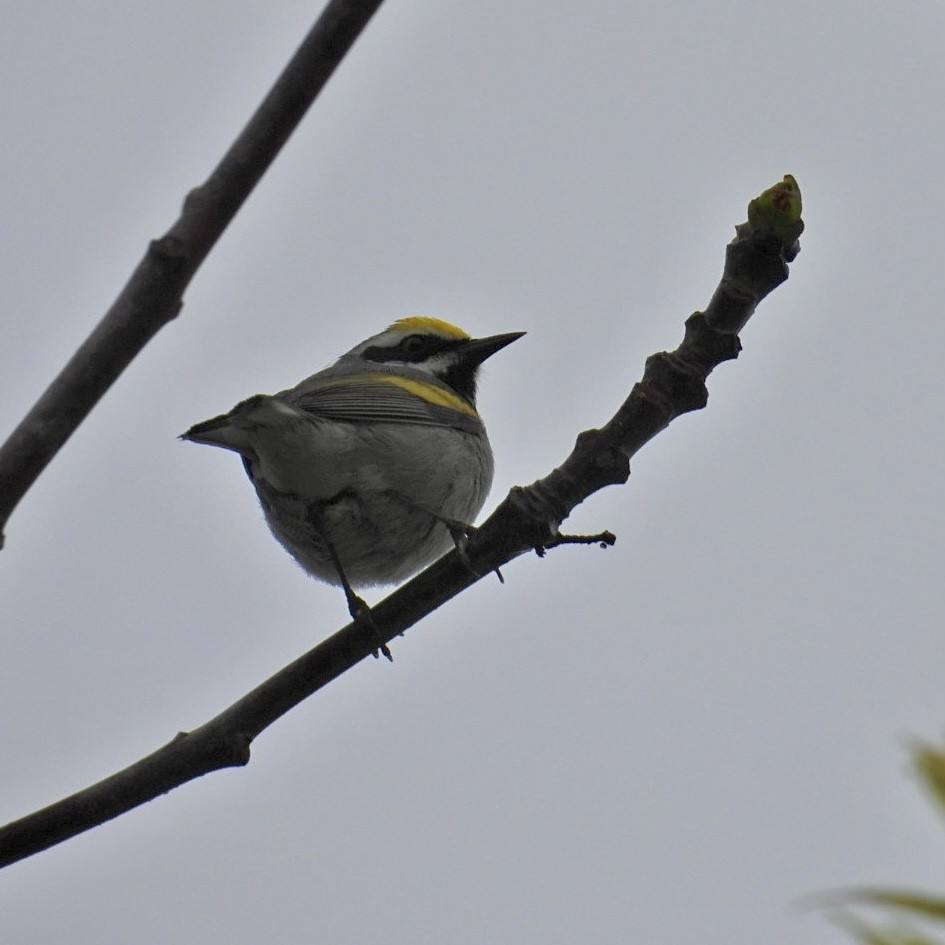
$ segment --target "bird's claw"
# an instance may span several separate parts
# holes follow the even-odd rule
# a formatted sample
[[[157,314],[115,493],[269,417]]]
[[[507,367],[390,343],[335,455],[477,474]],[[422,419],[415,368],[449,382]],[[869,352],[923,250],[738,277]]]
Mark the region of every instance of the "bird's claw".
[[[369,605],[360,597],[352,592],[348,600],[349,612],[354,621],[367,629],[374,638],[377,645],[372,653],[375,659],[379,658],[379,654],[383,654],[389,661],[393,662],[392,653],[384,640],[373,617],[373,613]]]

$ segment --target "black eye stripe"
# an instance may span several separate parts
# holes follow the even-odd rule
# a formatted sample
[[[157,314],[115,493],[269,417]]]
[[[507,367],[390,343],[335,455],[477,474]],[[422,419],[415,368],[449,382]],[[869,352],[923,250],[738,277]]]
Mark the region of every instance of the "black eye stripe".
[[[366,360],[378,363],[393,362],[422,362],[437,353],[455,348],[462,343],[453,340],[434,336],[422,335],[411,335],[404,338],[393,347],[372,347],[365,350],[362,356]]]

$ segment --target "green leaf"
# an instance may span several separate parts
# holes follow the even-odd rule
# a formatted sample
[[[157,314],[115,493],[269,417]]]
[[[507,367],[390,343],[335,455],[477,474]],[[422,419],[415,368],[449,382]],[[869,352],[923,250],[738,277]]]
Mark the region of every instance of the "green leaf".
[[[917,772],[934,799],[941,807],[945,808],[945,753],[926,744],[920,742],[912,751],[912,762]]]
[[[945,922],[945,899],[915,892],[865,888],[849,890],[838,897],[847,902],[857,902],[880,906],[910,913],[928,919]]]
[[[828,917],[832,923],[836,925],[864,945],[943,945],[938,941],[922,936],[910,929],[898,929],[892,928],[882,929],[872,926],[851,914],[841,912]]]

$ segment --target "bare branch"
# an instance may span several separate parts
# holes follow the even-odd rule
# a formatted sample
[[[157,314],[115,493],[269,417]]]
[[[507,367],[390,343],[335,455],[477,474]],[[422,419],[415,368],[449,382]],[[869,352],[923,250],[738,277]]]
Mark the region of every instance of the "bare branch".
[[[11,513],[50,461],[124,369],[158,331],[180,312],[183,292],[203,261],[301,120],[307,110],[383,0],[331,0],[252,118],[204,184],[188,194],[181,216],[164,236],[152,242],[115,302],[72,358],[0,449],[0,548],[3,544],[3,532]]]
[[[749,211],[749,222],[740,226],[727,250],[723,277],[707,309],[687,318],[684,339],[675,352],[654,354],[647,361],[644,375],[614,416],[601,429],[582,432],[573,451],[556,470],[528,487],[516,487],[464,546],[465,563],[454,550],[371,609],[376,628],[350,623],[198,729],[180,735],[155,753],[98,784],[0,829],[0,866],[19,860],[120,814],[187,781],[219,768],[247,764],[251,741],[277,718],[370,654],[377,646],[376,630],[388,642],[480,578],[529,550],[540,551],[573,541],[558,532],[560,524],[580,502],[603,487],[627,481],[630,456],[680,414],[706,406],[705,380],[717,365],[739,354],[738,332],[763,298],[788,277],[787,262],[797,255],[800,230],[800,193],[791,177],[756,199],[789,198],[774,215]],[[574,536],[573,540],[611,542],[607,532],[597,536]]]

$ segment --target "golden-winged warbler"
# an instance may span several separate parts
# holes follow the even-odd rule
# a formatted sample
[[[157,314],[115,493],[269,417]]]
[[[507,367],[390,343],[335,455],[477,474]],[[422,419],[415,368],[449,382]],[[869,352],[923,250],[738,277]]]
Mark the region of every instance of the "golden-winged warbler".
[[[475,404],[477,371],[486,359],[525,333],[516,332],[475,339],[451,324],[429,317],[403,318],[339,358],[336,363],[281,393],[250,397],[228,413],[192,426],[181,438],[239,452],[273,534],[311,575],[344,588],[352,617],[366,607],[351,587],[400,582],[447,551],[463,527],[470,525],[483,506],[493,480],[493,455]]]

